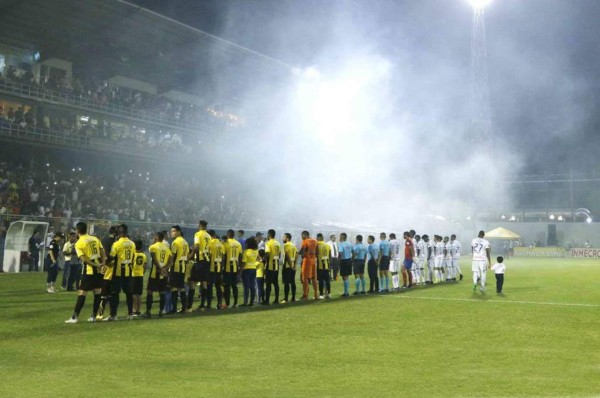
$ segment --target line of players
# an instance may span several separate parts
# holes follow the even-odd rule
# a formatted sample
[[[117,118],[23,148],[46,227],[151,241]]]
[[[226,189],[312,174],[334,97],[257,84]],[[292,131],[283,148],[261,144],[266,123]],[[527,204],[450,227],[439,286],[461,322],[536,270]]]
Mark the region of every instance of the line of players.
[[[403,233],[403,241],[398,240],[395,234],[380,233],[380,241],[376,244],[374,236],[369,235],[365,245],[361,235],[356,235],[354,244],[350,243],[346,233],[341,233],[337,244],[334,235],[327,244],[320,233],[312,240],[308,231],[302,231],[302,244],[299,252],[293,243],[291,234],[285,232],[282,246],[277,240],[275,231],[269,229],[266,242],[261,244],[253,237],[247,239],[244,246],[234,238],[234,230],[227,231],[227,236],[219,239],[214,230],[207,230],[207,221],[201,220],[191,249],[183,237],[180,226],[174,225],[170,232],[172,241],[169,246],[165,232],[157,232],[149,249],[152,261],[147,284],[146,311],[142,316],[150,318],[156,292],[159,297],[159,316],[169,313],[192,311],[196,286],[200,287],[200,310],[210,309],[216,292],[217,310],[238,306],[238,282],[243,282],[243,306],[252,306],[257,303],[269,306],[271,293],[275,296],[272,305],[296,300],[296,269],[299,262],[303,293],[300,300],[308,300],[312,283],[314,300],[331,298],[332,258],[339,257],[339,271],[344,287],[343,297],[350,296],[350,275],[355,277],[355,295],[367,295],[364,271],[367,266],[370,282],[369,294],[387,293],[420,284],[430,284],[456,280],[457,274],[462,278],[459,262],[461,246],[453,234],[450,239],[435,235],[432,242],[427,235],[419,236],[413,231]],[[128,237],[128,227],[123,224],[117,228],[118,238],[102,241],[87,233],[87,225],[79,222],[76,227],[78,238],[74,248],[83,267],[78,297],[73,315],[65,323],[77,323],[88,292],[94,292],[94,302],[90,322],[101,319],[106,306],[111,307],[106,321],[116,321],[120,293],[125,293],[129,320],[140,315],[144,271],[148,262],[140,241],[132,242]],[[280,301],[279,274],[281,270],[284,287],[284,299]],[[404,282],[400,288],[400,273]],[[392,289],[388,286],[391,274]],[[177,311],[178,301],[182,307]]]

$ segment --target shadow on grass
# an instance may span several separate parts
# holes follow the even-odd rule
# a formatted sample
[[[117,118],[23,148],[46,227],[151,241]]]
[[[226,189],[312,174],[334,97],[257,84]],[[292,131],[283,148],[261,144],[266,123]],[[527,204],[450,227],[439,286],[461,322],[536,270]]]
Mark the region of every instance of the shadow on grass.
[[[182,314],[165,315],[161,318],[154,314],[150,319],[139,318],[134,321],[126,322],[122,316],[117,324],[125,323],[144,324],[140,321],[173,320],[221,316],[239,315],[284,310],[292,311],[310,306],[315,306],[362,302],[368,302],[382,297],[409,294],[416,292],[422,292],[434,288],[438,290],[452,289],[456,285],[465,285],[459,282],[445,282],[435,285],[426,285],[416,286],[410,289],[400,289],[400,291],[381,294],[362,295],[346,297],[335,296],[331,299],[299,301],[282,304],[258,305],[251,307],[240,307],[221,310],[212,309],[204,311],[196,310]],[[41,323],[37,323],[35,327],[28,329],[30,333],[34,334],[38,331],[48,333],[47,326],[56,326],[53,331],[56,335],[62,335],[69,329],[69,334],[86,332],[87,328],[72,328],[62,322],[69,317],[71,309],[75,302],[77,292],[60,292],[55,296],[61,300],[48,300],[49,296],[40,296],[40,289],[22,289],[18,286],[12,286],[13,288],[0,294],[0,298],[17,297],[31,297],[25,300],[18,299],[9,303],[5,301],[1,304],[0,308],[14,308],[14,306],[43,304],[54,305],[59,303],[69,308],[64,317],[57,323],[49,322],[45,319],[41,320],[50,308],[43,308],[11,315],[11,319],[22,321],[28,318],[33,320],[40,319]],[[91,310],[91,298],[89,293],[82,314],[80,323],[87,324],[84,314]],[[122,294],[119,307],[121,313],[125,307],[125,301]],[[332,282],[333,290],[339,292],[339,282]],[[158,301],[155,296],[153,309],[158,310]],[[98,323],[115,324],[115,322],[95,322]],[[145,309],[145,300],[142,304],[142,309]],[[13,336],[10,331],[6,337]],[[214,304],[217,298],[212,298]],[[240,298],[244,297],[240,294]]]
[[[219,316],[223,316],[254,313],[258,313],[268,311],[278,311],[284,309],[294,309],[305,308],[308,306],[318,306],[326,304],[340,304],[352,302],[365,302],[369,300],[374,300],[382,297],[409,294],[413,292],[420,292],[434,288],[438,289],[443,288],[450,288],[455,285],[459,285],[459,282],[444,282],[444,283],[433,285],[423,285],[414,287],[409,289],[401,289],[397,292],[357,295],[350,294],[349,298],[339,295],[329,299],[317,300],[311,299],[304,301],[298,301],[292,302],[266,305],[256,304],[251,307],[240,307],[221,310],[214,309],[201,311],[196,309],[194,311],[183,314],[177,314],[165,315],[159,318],[158,315],[153,315],[152,318],[142,320],[171,319],[188,319],[194,317]]]

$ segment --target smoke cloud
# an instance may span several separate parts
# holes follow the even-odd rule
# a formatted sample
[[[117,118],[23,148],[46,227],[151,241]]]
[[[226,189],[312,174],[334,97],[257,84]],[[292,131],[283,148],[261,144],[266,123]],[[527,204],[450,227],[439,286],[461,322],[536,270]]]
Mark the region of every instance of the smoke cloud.
[[[410,226],[416,229],[439,228],[449,221],[459,222],[480,213],[514,209],[513,189],[504,182],[507,175],[555,170],[566,164],[575,167],[590,164],[594,155],[581,149],[581,142],[598,142],[583,130],[592,123],[594,105],[585,101],[593,96],[589,78],[572,58],[595,39],[589,36],[581,45],[579,39],[595,22],[581,22],[581,14],[563,1],[494,1],[486,14],[492,120],[494,140],[489,149],[473,145],[467,139],[470,122],[470,48],[472,12],[466,1],[394,2],[333,1],[325,3],[309,0],[302,2],[232,2],[215,34],[283,61],[291,67],[277,66],[279,73],[246,76],[252,88],[241,94],[240,112],[248,119],[247,132],[215,144],[215,168],[226,175],[225,180],[244,188],[244,203],[261,214],[261,224],[325,222],[379,227]],[[561,149],[578,147],[578,157]],[[595,2],[586,2],[587,8],[599,9]],[[597,60],[585,67],[596,71]]]

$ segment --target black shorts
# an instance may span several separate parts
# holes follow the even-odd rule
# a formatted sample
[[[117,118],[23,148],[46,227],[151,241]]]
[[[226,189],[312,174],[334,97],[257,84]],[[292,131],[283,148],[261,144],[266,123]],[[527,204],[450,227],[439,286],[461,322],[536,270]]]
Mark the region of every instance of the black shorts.
[[[185,286],[185,275],[184,273],[174,272],[170,272],[169,277],[168,283],[170,288],[173,289],[183,289]]]
[[[282,271],[282,279],[283,283],[294,283],[295,276],[296,274],[296,270],[291,268],[284,268]]]
[[[237,272],[224,272],[223,275],[223,283],[226,284],[230,285],[234,285],[238,283],[238,277]]]
[[[379,270],[382,271],[389,271],[390,261],[390,257],[388,256],[382,256],[381,259],[379,266]]]
[[[191,270],[190,281],[195,282],[208,282],[209,278],[209,270],[210,266],[208,261],[202,260],[194,263]]]
[[[142,295],[143,289],[143,276],[139,276],[135,277],[131,277],[131,293],[134,295]]]
[[[132,277],[116,276],[113,275],[112,279],[110,282],[110,290],[111,294],[118,294],[122,292],[126,294],[131,294],[131,287],[132,283],[131,281]]]
[[[278,284],[279,275],[279,271],[270,270],[266,270],[265,273],[265,283],[269,284],[270,283],[274,284]]]
[[[148,281],[147,286],[147,290],[153,292],[165,292],[167,289],[167,279],[165,278],[149,278]]]
[[[359,259],[355,259],[353,262],[353,272],[355,275],[358,274],[364,274],[365,265],[365,261],[364,259],[360,260]]]
[[[331,278],[330,270],[328,269],[321,269],[317,270],[317,279],[320,281],[329,282]]]
[[[343,276],[348,276],[352,274],[352,260],[350,259],[344,259],[340,260],[340,275]]]
[[[110,296],[111,292],[111,280],[103,279],[102,278],[101,285],[101,295],[104,297]]]
[[[223,274],[220,272],[211,272],[213,271],[209,272],[209,281],[211,284],[220,285],[223,283]]]
[[[82,276],[79,286],[77,290],[90,291],[102,288],[102,284],[103,278],[101,274],[94,274],[90,275],[86,274]]]

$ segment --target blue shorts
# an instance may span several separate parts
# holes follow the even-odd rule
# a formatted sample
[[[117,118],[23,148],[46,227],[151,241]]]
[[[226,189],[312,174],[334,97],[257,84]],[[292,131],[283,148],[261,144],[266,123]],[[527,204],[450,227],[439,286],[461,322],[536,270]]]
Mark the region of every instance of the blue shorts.
[[[413,265],[413,260],[409,259],[404,259],[403,265],[407,270],[411,270]]]

